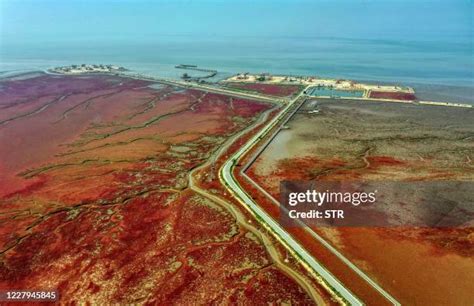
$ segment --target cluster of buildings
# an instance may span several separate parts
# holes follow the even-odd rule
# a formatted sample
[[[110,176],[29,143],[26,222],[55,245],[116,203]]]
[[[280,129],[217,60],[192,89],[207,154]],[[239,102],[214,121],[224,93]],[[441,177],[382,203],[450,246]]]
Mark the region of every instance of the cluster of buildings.
[[[274,75],[267,73],[256,74],[246,73],[240,73],[225,80],[224,82],[242,82],[246,83],[259,82],[263,82],[277,85],[292,84],[308,86],[308,85],[326,87],[334,89],[347,90],[355,90],[370,91],[368,90],[395,92],[414,93],[413,89],[409,87],[404,87],[393,85],[379,85],[359,83],[352,80],[334,79],[321,78],[308,76],[296,76]]]
[[[50,69],[51,72],[65,74],[72,74],[93,73],[106,73],[123,71],[127,70],[125,68],[114,65],[107,65],[87,64],[83,64],[79,65],[73,65],[67,66],[57,67]]]

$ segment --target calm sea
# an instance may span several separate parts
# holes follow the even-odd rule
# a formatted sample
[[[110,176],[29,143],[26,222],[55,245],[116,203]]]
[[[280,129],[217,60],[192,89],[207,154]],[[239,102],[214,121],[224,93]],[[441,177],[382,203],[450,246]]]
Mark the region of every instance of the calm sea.
[[[474,102],[474,65],[472,39],[453,39],[441,41],[431,40],[426,41],[336,38],[318,37],[273,37],[209,38],[197,39],[193,37],[152,37],[146,42],[118,41],[114,42],[92,41],[36,45],[20,44],[0,47],[0,71],[5,75],[19,71],[44,69],[61,65],[88,63],[118,64],[138,72],[158,76],[177,78],[184,72],[173,67],[178,64],[191,64],[219,70],[218,78],[223,78],[238,72],[267,72],[275,74],[304,75],[378,81],[401,84],[414,85],[424,99],[445,99],[453,101]],[[433,86],[438,84],[442,87]]]

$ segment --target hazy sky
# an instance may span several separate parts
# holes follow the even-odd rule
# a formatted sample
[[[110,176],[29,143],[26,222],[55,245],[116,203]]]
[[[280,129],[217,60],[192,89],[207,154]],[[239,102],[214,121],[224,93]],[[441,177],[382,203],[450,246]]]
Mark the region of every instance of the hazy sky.
[[[188,35],[195,37],[209,37],[217,39],[222,36],[306,36],[345,37],[390,38],[410,40],[427,39],[441,39],[447,36],[472,37],[473,1],[467,0],[423,1],[419,0],[351,0],[279,0],[275,1],[253,0],[180,0],[176,1],[112,0],[0,0],[0,43],[22,42],[29,41],[59,42],[70,40],[85,40],[90,41],[103,39],[120,40],[146,40],[150,37],[156,38],[165,36]]]

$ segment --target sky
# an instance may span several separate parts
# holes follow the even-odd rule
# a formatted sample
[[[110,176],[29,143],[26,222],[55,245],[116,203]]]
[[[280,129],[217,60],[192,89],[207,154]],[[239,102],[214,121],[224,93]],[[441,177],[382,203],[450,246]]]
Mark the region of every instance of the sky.
[[[258,0],[177,0],[173,1],[159,0],[155,1],[133,0],[0,0],[0,44],[74,41],[119,40],[146,40],[152,37],[165,37],[177,39],[181,36],[217,39],[224,37],[275,37],[279,36],[300,37],[329,37],[409,40],[442,40],[448,37],[452,39],[472,39],[473,0],[467,0],[336,0],[276,0],[272,1]]]

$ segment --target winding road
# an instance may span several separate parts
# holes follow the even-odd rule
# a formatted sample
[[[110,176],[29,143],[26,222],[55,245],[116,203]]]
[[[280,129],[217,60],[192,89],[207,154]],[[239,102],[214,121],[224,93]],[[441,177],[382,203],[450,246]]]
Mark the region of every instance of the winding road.
[[[276,249],[273,242],[268,237],[247,221],[244,215],[241,211],[218,196],[210,193],[206,190],[201,188],[197,182],[196,175],[198,172],[217,160],[234,142],[234,141],[252,130],[258,125],[267,121],[269,114],[279,107],[273,107],[262,114],[254,123],[227,139],[224,144],[219,147],[216,151],[212,153],[205,163],[193,169],[188,175],[188,187],[198,194],[218,204],[228,210],[238,223],[242,227],[256,236],[262,241],[270,256],[276,265],[294,279],[312,298],[318,305],[323,305],[325,304],[324,300],[308,281],[297,272],[291,268],[282,260],[281,255]]]
[[[261,138],[280,122],[285,115],[290,111],[295,104],[304,102],[303,90],[300,94],[290,101],[282,111],[274,118],[270,121],[268,125],[254,136],[233,155],[224,165],[221,169],[219,175],[222,182],[227,188],[243,205],[247,207],[275,233],[285,245],[291,249],[299,257],[316,272],[348,302],[352,305],[365,305],[358,298],[343,285],[340,281],[318,262],[289,234],[267,213],[243,190],[233,175],[233,170],[239,159],[245,154],[257,143],[261,140]]]
[[[306,267],[315,272],[346,301],[351,305],[364,305],[364,303],[348,289],[330,272],[323,266],[308,252],[277,222],[254,201],[242,188],[233,174],[234,168],[240,159],[268,133],[276,126],[283,123],[284,117],[297,109],[308,98],[304,93],[311,86],[308,86],[292,99],[280,98],[258,94],[234,91],[202,84],[138,75],[123,74],[127,77],[152,81],[164,84],[215,93],[233,97],[248,99],[265,102],[286,104],[283,110],[276,116],[261,130],[246,143],[224,163],[219,172],[219,179],[228,190],[240,203],[254,214],[262,225],[275,234],[279,241],[289,249]],[[283,264],[275,251],[269,250],[271,257],[290,274],[311,294],[316,302],[322,302],[313,289],[312,291],[296,273]],[[189,188],[213,201],[224,205],[223,200],[216,196],[211,194],[197,186],[194,181],[194,175],[198,169],[194,169],[189,175]],[[252,125],[231,138],[213,155],[218,156],[224,152],[236,138],[251,130],[255,126]],[[244,227],[255,233],[255,228],[249,226],[235,208],[230,208],[231,212]],[[369,279],[368,282],[378,291],[385,296],[396,306],[401,304]],[[262,235],[258,235],[268,247],[268,239]],[[206,167],[207,163],[198,168]],[[230,205],[225,205],[228,209]]]
[[[170,80],[151,78],[155,81],[169,85],[190,88],[222,94],[229,96],[274,103],[287,103],[283,110],[276,116],[261,130],[255,135],[225,162],[219,172],[219,179],[232,195],[255,215],[263,225],[273,232],[278,239],[299,258],[302,260],[302,263],[314,271],[345,300],[351,305],[364,305],[364,303],[348,289],[331,273],[323,266],[308,252],[277,222],[256,203],[253,200],[241,187],[233,175],[233,171],[240,158],[242,157],[268,133],[276,126],[282,123],[285,116],[299,108],[298,105],[303,103],[307,98],[304,93],[309,86],[304,89],[297,96],[290,100],[241,92],[236,92],[224,89],[194,83]],[[218,198],[197,187],[193,180],[193,172],[190,176],[190,187],[195,191],[215,201],[219,202]],[[219,152],[223,152],[225,145],[219,149]]]

